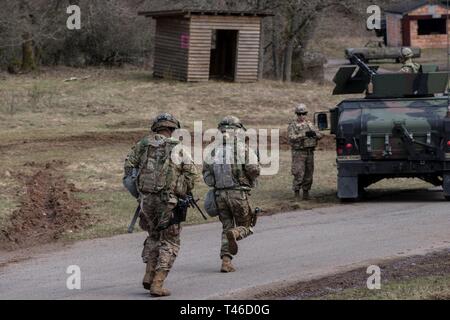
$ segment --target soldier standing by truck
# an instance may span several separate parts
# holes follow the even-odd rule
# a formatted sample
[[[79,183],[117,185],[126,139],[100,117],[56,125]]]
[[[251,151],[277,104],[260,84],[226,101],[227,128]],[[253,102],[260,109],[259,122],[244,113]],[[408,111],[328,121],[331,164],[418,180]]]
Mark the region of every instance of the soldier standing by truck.
[[[146,265],[146,271],[143,282],[144,289],[150,290],[150,294],[157,297],[170,295],[170,291],[164,288],[163,284],[178,254],[180,247],[180,233],[181,229],[180,220],[178,216],[180,199],[184,199],[192,190],[197,176],[195,166],[189,155],[181,149],[174,154],[176,146],[181,142],[171,137],[174,131],[180,128],[180,124],[172,114],[163,113],[153,121],[150,134],[135,145],[125,161],[125,176],[130,176],[134,170],[139,171],[136,184],[139,192],[140,210],[140,227],[149,233],[144,245],[142,256],[143,260]]]
[[[323,137],[318,129],[307,119],[308,111],[307,107],[303,104],[299,104],[295,109],[295,111],[297,118],[289,124],[288,133],[289,142],[292,149],[292,174],[294,177],[293,186],[293,190],[297,199],[300,199],[300,190],[303,190],[303,200],[309,200],[310,196],[309,192],[312,186],[314,169],[314,152],[319,140]]]
[[[402,68],[401,68],[400,72],[405,73],[419,73],[420,71],[421,65],[417,63],[416,64],[413,60],[414,55],[412,50],[410,48],[406,47],[407,48],[402,48],[401,53],[401,61],[403,64]]]

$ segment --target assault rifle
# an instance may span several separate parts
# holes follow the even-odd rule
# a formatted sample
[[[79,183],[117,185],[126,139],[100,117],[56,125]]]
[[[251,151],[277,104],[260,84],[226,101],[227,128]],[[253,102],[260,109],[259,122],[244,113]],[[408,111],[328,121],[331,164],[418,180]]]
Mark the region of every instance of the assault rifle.
[[[170,224],[172,225],[174,224],[178,224],[182,222],[186,221],[187,213],[188,209],[190,208],[194,208],[198,210],[201,214],[204,220],[208,220],[206,216],[199,206],[197,202],[199,201],[199,199],[195,199],[192,193],[191,192],[187,194],[185,198],[181,198],[178,202],[177,206],[174,210],[174,216]]]
[[[260,208],[258,207],[256,208],[255,209],[255,210],[253,214],[251,226],[254,227],[256,226],[258,215],[264,211]]]
[[[192,193],[188,193],[184,199],[180,199],[177,205],[173,211],[174,214],[172,220],[170,221],[170,225],[179,224],[186,221],[187,213],[189,208],[196,208],[201,214],[204,220],[208,220],[206,216],[199,206],[198,203],[199,199],[195,199]],[[133,233],[134,227],[136,223],[139,216],[141,207],[139,205],[136,210],[132,220],[128,228],[128,233]]]
[[[128,233],[133,233],[134,227],[136,223],[140,213],[140,210],[141,208],[139,204],[137,208],[135,211],[135,213],[130,224],[128,228]]]

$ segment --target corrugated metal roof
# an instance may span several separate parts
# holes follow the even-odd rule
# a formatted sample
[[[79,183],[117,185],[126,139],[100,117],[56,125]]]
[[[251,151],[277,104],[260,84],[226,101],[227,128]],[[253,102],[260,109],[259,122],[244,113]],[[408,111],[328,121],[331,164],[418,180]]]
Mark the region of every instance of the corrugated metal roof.
[[[393,13],[405,15],[412,11],[416,10],[417,9],[426,5],[435,5],[444,6],[443,4],[437,3],[430,3],[430,1],[426,0],[420,0],[422,1],[418,1],[408,2],[396,5],[391,6],[386,8],[385,12],[389,13]]]
[[[138,12],[138,14],[143,16],[150,17],[164,17],[175,16],[198,15],[211,15],[232,16],[256,16],[260,17],[273,16],[273,14],[268,12],[260,11],[243,11],[221,10],[212,10],[190,9],[178,9],[176,10],[149,11]]]

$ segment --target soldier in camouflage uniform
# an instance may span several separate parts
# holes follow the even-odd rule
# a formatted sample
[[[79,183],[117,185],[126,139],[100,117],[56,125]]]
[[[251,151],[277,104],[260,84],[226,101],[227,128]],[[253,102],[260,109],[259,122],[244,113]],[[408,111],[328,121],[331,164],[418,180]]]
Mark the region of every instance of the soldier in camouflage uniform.
[[[227,273],[236,271],[231,262],[233,256],[237,254],[238,250],[237,241],[241,240],[253,234],[254,214],[249,203],[250,190],[255,187],[256,181],[260,174],[260,167],[258,158],[254,150],[250,149],[244,142],[238,142],[237,136],[245,130],[239,119],[233,116],[228,116],[221,121],[218,128],[223,133],[225,138],[222,145],[217,147],[212,153],[210,158],[206,158],[203,167],[203,175],[205,183],[214,190],[216,205],[223,227],[220,257],[222,261],[221,272]]]
[[[412,50],[409,48],[402,48],[401,53],[401,61],[403,64],[402,68],[401,68],[400,72],[405,73],[419,73],[420,71],[421,65],[417,63],[415,63],[412,59],[414,55]]]
[[[292,151],[292,175],[294,176],[293,187],[296,198],[300,198],[300,190],[303,189],[303,200],[310,200],[309,192],[312,186],[314,169],[314,152],[318,142],[322,137],[322,136],[318,129],[309,121],[307,119],[308,110],[304,104],[301,104],[296,107],[295,111],[298,118],[290,123],[288,129],[288,136]]]
[[[135,145],[125,162],[125,174],[129,175],[133,169],[138,169],[137,185],[141,207],[140,218],[140,226],[149,233],[144,245],[142,256],[143,260],[146,265],[146,271],[143,282],[144,288],[150,291],[151,296],[170,296],[170,291],[163,288],[163,284],[178,254],[180,247],[180,235],[181,227],[179,223],[174,224],[174,211],[179,199],[183,197],[194,188],[194,184],[197,176],[195,167],[190,155],[181,148],[174,149],[181,142],[171,137],[172,133],[180,127],[180,123],[170,114],[161,114],[153,121],[151,133]]]

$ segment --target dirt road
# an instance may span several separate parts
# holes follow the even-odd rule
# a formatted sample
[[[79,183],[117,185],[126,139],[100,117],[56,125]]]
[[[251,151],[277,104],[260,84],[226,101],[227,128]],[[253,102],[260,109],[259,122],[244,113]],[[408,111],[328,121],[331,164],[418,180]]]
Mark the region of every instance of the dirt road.
[[[182,249],[173,271],[168,278],[167,285],[173,292],[172,299],[198,299],[217,298],[246,289],[281,281],[304,280],[349,269],[358,266],[368,266],[382,259],[412,255],[450,247],[450,214],[448,202],[443,201],[441,192],[414,191],[370,200],[365,202],[309,211],[293,212],[261,218],[254,236],[240,243],[239,255],[234,261],[239,272],[231,274],[218,273],[219,267],[220,224],[215,223],[184,228],[182,236]],[[139,260],[140,250],[146,234],[141,233],[83,242],[52,252],[40,253],[27,260],[7,265],[0,269],[0,299],[148,299],[148,294],[139,286],[144,266]],[[66,268],[74,264],[81,268],[81,290],[70,291],[66,287]]]

